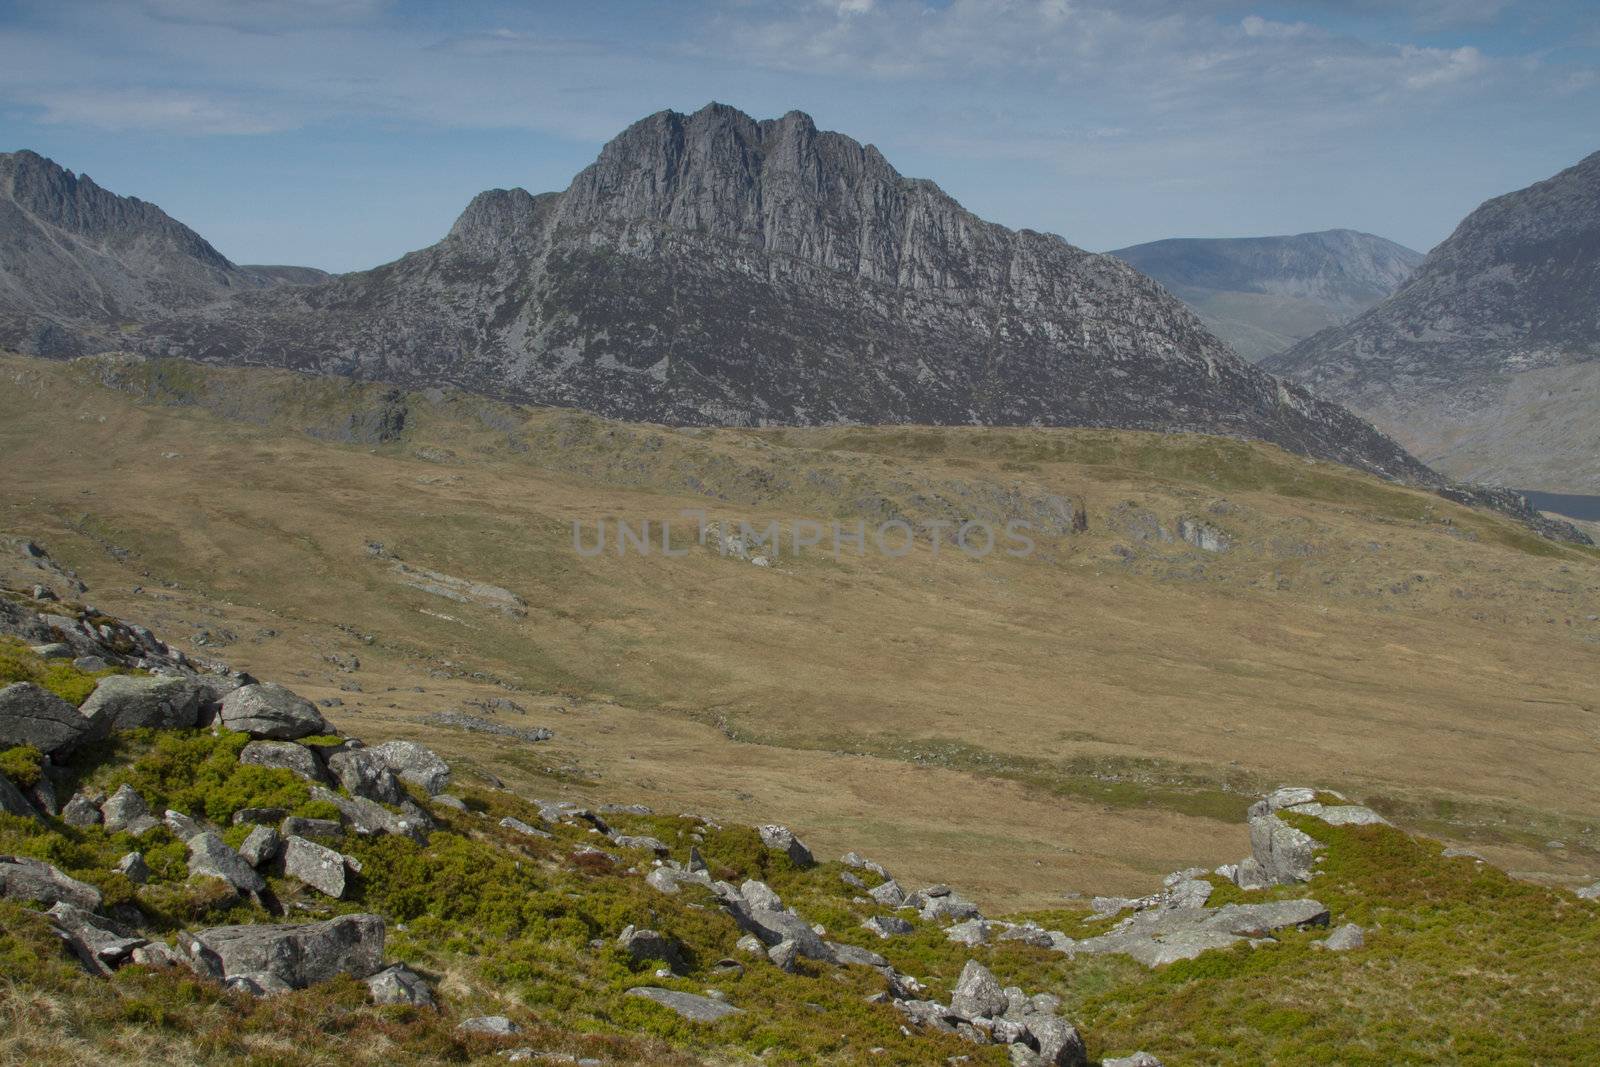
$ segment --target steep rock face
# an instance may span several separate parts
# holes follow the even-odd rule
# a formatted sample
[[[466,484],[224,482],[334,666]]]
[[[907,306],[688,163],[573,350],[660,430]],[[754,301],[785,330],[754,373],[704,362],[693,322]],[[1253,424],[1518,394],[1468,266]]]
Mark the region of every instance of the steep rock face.
[[[269,363],[411,384],[451,384],[498,396],[588,409],[614,417],[681,423],[745,424],[890,423],[1083,425],[1210,432],[1263,438],[1294,450],[1413,480],[1430,481],[1433,474],[1363,422],[1239,361],[1180,303],[1120,261],[1079,250],[1057,237],[986,224],[928,182],[901,177],[875,148],[820,130],[800,112],[760,123],[731,108],[713,104],[690,116],[662,111],[628,128],[560,195],[496,189],[476,197],[443,241],[386,266],[307,287],[243,295],[228,305],[159,322],[145,333],[145,352],[227,362]]]
[[[1315,335],[1265,365],[1372,416],[1453,475],[1517,485],[1593,493],[1600,489],[1600,432],[1593,414],[1600,406],[1600,152],[1547,180],[1491,200],[1474,211],[1391,298],[1347,325]]]
[[[298,268],[237,268],[197,234],[146,201],[115,194],[31,151],[0,153],[0,346],[40,355],[73,355],[116,345],[122,327],[218,300],[231,292],[323,275]]]
[[[1350,320],[1390,295],[1423,260],[1423,255],[1380,237],[1345,229],[1286,236],[1222,239],[1167,239],[1110,252],[1164,285],[1188,304],[1211,330],[1252,363],[1282,351],[1307,336]]]

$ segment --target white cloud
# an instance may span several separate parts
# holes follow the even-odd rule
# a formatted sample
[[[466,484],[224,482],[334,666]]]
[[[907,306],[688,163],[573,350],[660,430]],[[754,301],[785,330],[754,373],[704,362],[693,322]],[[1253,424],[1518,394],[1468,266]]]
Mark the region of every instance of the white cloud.
[[[147,130],[193,134],[259,135],[293,128],[294,122],[265,113],[259,106],[175,91],[136,88],[116,90],[74,90],[53,92],[34,101],[42,108],[41,121],[51,124],[75,124],[108,131]]]
[[[1488,65],[1486,59],[1476,47],[1465,46],[1451,50],[1403,46],[1400,51],[1401,61],[1415,71],[1406,75],[1404,83],[1407,88],[1415,90],[1430,89],[1455,83],[1483,73]]]

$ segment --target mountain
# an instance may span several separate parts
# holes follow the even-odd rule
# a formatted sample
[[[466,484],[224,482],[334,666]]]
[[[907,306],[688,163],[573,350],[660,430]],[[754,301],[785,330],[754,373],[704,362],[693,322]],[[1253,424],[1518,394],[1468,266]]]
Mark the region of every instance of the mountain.
[[[1594,493],[1600,486],[1600,264],[1600,152],[1549,179],[1488,201],[1469,215],[1393,296],[1349,324],[1319,333],[1264,364],[1366,414],[1452,476],[1551,490]]]
[[[902,177],[875,148],[818,128],[802,112],[760,122],[715,103],[691,115],[662,111],[627,128],[561,194],[492,189],[475,197],[443,241],[385,266],[306,287],[240,294],[227,305],[169,317],[144,332],[143,351],[211,361],[276,365],[409,384],[456,385],[493,396],[586,409],[614,417],[684,424],[916,423],[1077,425],[1217,433],[1265,439],[1297,451],[1419,481],[1433,474],[1361,421],[1240,361],[1179,302],[1116,258],[1087,253],[1054,236],[981,221],[928,181]]]
[[[1422,254],[1382,238],[1344,228],[1289,236],[1223,239],[1185,238],[1163,240],[1119,249],[1110,253],[1158,281],[1193,308],[1207,326],[1246,359],[1254,362],[1282,351],[1309,335],[1352,319],[1392,293],[1423,260]]]
[[[233,292],[327,277],[322,272],[301,268],[235,266],[195,232],[168,216],[159,207],[135,198],[119,196],[33,152],[0,153],[0,347],[46,355],[73,355],[117,345],[123,328],[156,317],[211,303]]]

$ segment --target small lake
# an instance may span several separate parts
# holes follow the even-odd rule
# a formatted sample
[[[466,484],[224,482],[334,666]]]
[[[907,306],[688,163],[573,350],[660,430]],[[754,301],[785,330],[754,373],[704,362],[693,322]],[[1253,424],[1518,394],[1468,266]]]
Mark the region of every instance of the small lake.
[[[1600,496],[1550,493],[1523,489],[1516,491],[1524,495],[1535,509],[1587,521],[1600,521]]]

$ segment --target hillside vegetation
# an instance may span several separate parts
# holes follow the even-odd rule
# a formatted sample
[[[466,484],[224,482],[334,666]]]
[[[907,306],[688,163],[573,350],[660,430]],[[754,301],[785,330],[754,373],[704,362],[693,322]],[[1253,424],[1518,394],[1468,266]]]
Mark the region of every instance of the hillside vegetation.
[[[791,824],[827,854],[859,847],[915,882],[966,874],[966,889],[994,909],[1059,907],[1073,893],[1140,891],[1173,867],[1231,861],[1248,798],[1283,781],[1315,780],[1540,881],[1578,885],[1600,874],[1595,838],[1600,562],[1593,551],[1544,541],[1500,517],[1255,443],[1213,437],[1034,429],[676,429],[272,371],[206,368],[176,361],[51,363],[10,356],[1,363],[0,426],[9,460],[0,473],[0,527],[41,540],[82,574],[99,609],[146,621],[179,644],[334,701],[329,720],[374,741],[403,734],[514,787]],[[784,551],[765,568],[696,544],[685,508],[752,523],[904,518],[921,531],[910,557]],[[1030,558],[932,553],[929,523],[1021,516],[1039,525]],[[581,557],[573,548],[572,523],[672,521],[681,557]],[[459,729],[439,713],[486,708],[507,729],[554,731],[536,745]],[[474,583],[511,594],[505,603],[453,598]],[[1204,527],[1222,538],[1211,552],[1180,535]]]

